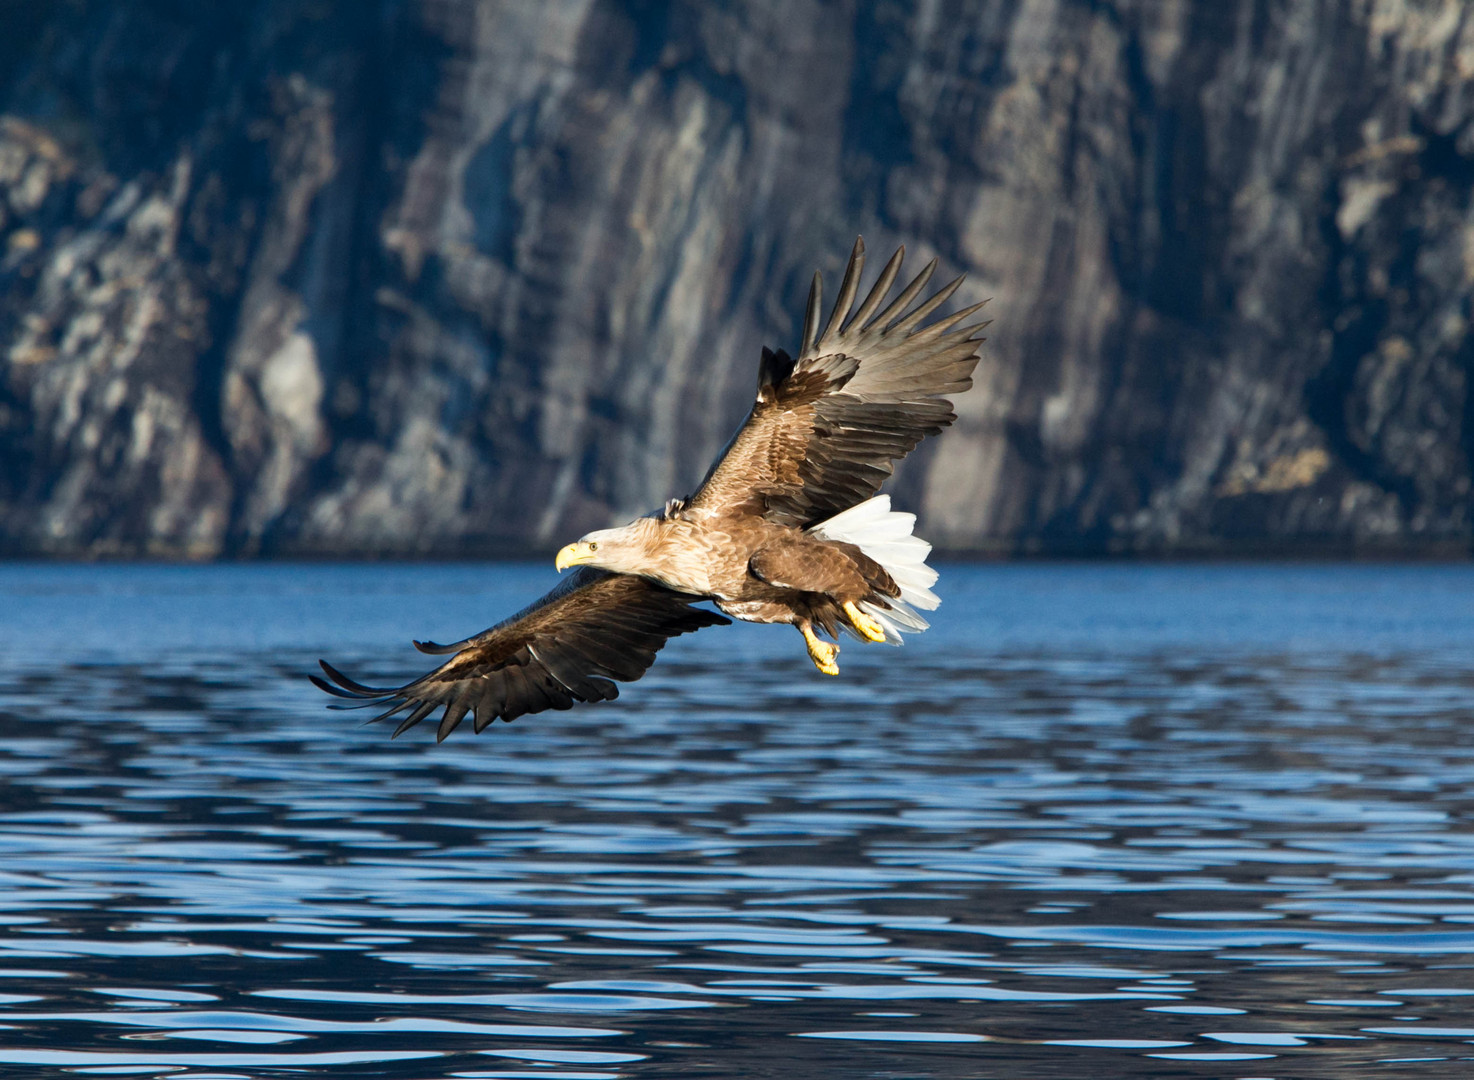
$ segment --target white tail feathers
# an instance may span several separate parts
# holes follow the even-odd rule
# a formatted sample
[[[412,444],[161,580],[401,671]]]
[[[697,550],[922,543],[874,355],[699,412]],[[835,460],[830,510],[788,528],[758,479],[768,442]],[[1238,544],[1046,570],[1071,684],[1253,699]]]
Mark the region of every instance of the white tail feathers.
[[[901,590],[899,599],[887,598],[884,602],[864,601],[857,606],[883,626],[888,643],[900,645],[902,632],[922,632],[930,624],[914,609],[933,610],[939,605],[939,599],[929,588],[938,578],[937,572],[925,563],[932,545],[912,534],[916,515],[891,511],[889,495],[880,495],[859,504],[811,528],[809,533],[817,538],[854,544],[883,567]]]

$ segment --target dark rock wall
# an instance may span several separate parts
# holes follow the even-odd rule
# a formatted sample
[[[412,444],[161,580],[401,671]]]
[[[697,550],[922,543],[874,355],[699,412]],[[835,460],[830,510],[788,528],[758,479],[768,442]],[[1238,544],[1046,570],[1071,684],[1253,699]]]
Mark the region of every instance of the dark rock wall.
[[[52,554],[455,553],[546,546],[689,489],[747,408],[760,344],[793,345],[811,270],[824,268],[832,288],[856,232],[879,262],[895,244],[970,276],[962,298],[993,296],[991,341],[957,426],[905,464],[894,485],[934,541],[953,548],[1063,552],[1468,552],[1474,455],[1474,10],[1460,0],[924,0],[906,3],[410,0],[58,0],[0,8],[0,550]]]

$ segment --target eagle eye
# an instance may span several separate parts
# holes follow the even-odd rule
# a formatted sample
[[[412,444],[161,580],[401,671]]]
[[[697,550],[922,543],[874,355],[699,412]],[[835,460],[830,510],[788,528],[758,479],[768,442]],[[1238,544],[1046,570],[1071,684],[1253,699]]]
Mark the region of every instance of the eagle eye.
[[[589,542],[589,551],[594,552],[598,550],[598,542]]]

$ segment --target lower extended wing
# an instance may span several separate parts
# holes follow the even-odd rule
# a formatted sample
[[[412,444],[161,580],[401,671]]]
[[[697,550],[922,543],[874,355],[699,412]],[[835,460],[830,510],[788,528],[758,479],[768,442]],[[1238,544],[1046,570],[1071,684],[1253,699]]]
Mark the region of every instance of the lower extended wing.
[[[382,720],[409,708],[393,735],[397,736],[443,705],[436,741],[445,739],[469,712],[478,733],[498,717],[507,720],[547,709],[568,709],[576,702],[610,700],[618,695],[612,679],[634,681],[645,673],[669,638],[708,626],[731,622],[715,612],[692,606],[699,600],[636,577],[582,568],[526,609],[481,633],[449,647],[415,642],[422,652],[456,654],[441,667],[401,687],[365,687],[320,660],[330,682],[316,675],[309,677],[321,690],[356,703],[340,708],[387,706],[374,720]]]

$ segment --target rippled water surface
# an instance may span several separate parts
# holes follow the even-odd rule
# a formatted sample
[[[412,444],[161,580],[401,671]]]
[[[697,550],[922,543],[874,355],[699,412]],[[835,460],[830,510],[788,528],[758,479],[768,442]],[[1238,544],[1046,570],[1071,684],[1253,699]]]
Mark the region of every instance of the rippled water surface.
[[[0,1074],[225,1077],[719,1077],[1456,1076],[1474,1060],[1474,585],[1471,567],[945,566],[936,627],[900,651],[846,644],[839,680],[815,674],[792,631],[740,626],[681,640],[616,703],[526,718],[435,746],[431,724],[400,738],[332,712],[303,676],[325,654],[356,675],[387,679],[419,671],[410,636],[453,640],[486,625],[551,583],[547,568],[518,566],[10,567],[0,568],[6,626],[0,685]]]

